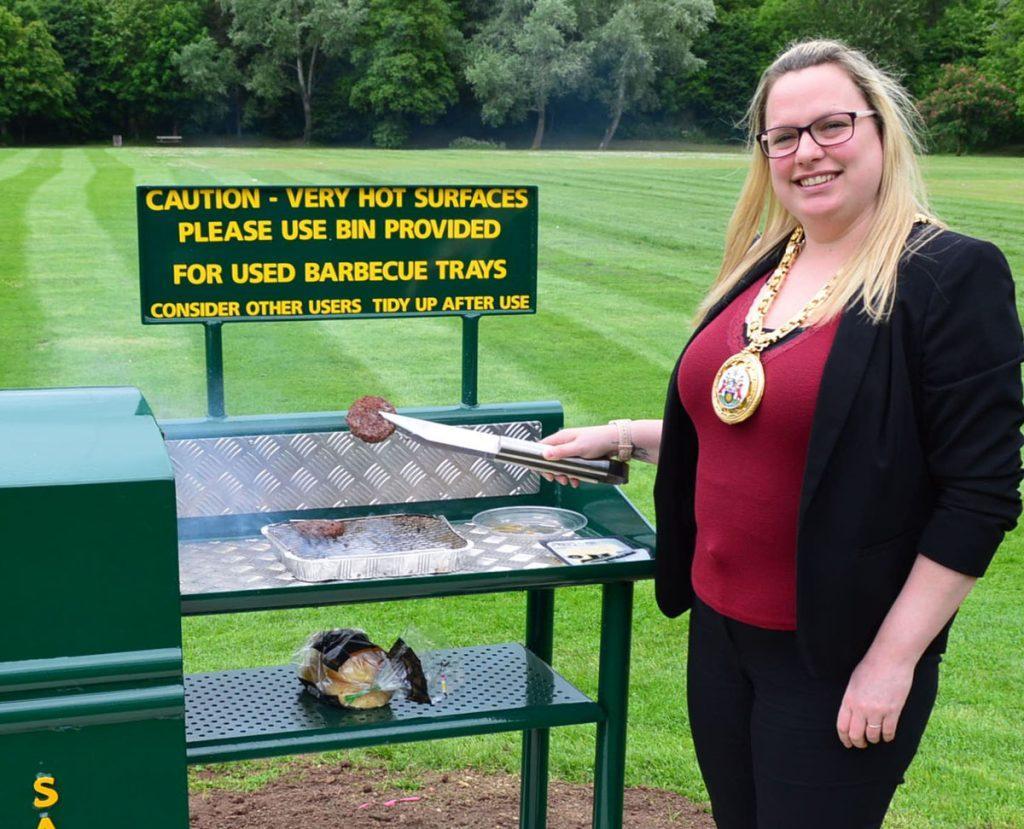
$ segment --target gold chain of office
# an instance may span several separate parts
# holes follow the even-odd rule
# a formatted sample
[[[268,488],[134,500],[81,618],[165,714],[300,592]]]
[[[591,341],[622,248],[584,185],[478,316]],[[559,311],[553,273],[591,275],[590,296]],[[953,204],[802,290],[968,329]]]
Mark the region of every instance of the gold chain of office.
[[[834,282],[834,278],[819,290],[797,315],[778,328],[766,334],[763,329],[764,318],[778,293],[798,254],[804,238],[803,228],[797,225],[790,237],[781,260],[766,284],[754,310],[746,324],[749,344],[724,362],[716,374],[711,391],[713,409],[718,417],[727,424],[739,423],[750,417],[759,406],[765,388],[765,378],[760,352],[802,324],[810,312],[827,297]]]
[[[759,353],[803,324],[811,313],[829,297],[836,280],[835,275],[809,300],[799,313],[778,328],[766,334],[763,328],[764,320],[771,305],[778,294],[802,246],[804,235],[803,227],[797,226],[792,233],[779,264],[767,282],[752,313],[746,323],[748,345],[725,361],[717,372],[711,389],[712,405],[717,416],[727,424],[739,423],[749,418],[759,406],[765,388],[765,374]],[[914,223],[930,223],[929,217],[917,213]]]

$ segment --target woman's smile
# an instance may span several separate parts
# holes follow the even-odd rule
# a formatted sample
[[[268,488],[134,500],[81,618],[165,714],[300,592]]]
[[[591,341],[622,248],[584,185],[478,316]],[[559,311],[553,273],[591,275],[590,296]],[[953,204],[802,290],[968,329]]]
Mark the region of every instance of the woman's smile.
[[[817,173],[805,174],[794,179],[794,181],[801,190],[805,192],[810,191],[820,191],[825,189],[826,185],[831,184],[842,173],[836,172],[826,172],[822,173]]]

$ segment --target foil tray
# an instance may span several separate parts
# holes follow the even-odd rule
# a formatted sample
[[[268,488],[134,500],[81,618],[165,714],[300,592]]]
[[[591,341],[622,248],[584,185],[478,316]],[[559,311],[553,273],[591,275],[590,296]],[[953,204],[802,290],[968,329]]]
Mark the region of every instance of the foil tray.
[[[452,572],[459,569],[462,551],[470,544],[454,530],[444,517],[421,514],[397,514],[321,521],[317,524],[331,523],[344,531],[336,537],[317,537],[301,531],[308,520],[299,519],[264,526],[260,531],[269,540],[282,563],[299,580],[310,582],[412,576]]]

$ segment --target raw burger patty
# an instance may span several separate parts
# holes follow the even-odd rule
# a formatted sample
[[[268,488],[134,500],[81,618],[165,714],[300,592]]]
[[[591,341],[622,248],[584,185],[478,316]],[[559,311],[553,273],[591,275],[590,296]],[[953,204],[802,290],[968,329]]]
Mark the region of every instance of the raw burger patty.
[[[365,396],[356,400],[349,408],[347,415],[347,421],[350,432],[358,438],[368,443],[378,443],[389,437],[395,430],[395,426],[380,416],[379,411],[395,413],[396,409],[385,398],[374,396]]]

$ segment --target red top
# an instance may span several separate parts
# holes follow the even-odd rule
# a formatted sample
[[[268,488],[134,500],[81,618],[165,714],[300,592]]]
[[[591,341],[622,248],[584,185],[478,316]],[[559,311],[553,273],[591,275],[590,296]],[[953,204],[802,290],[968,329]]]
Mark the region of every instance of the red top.
[[[788,631],[796,629],[796,548],[799,502],[812,421],[824,365],[840,321],[838,316],[825,325],[794,331],[761,353],[766,385],[759,407],[749,419],[732,426],[719,420],[711,405],[711,390],[716,373],[725,360],[746,346],[744,319],[765,279],[758,279],[707,325],[688,347],[682,359],[677,382],[681,401],[695,426],[698,442],[695,497],[696,541],[692,575],[693,586],[700,599],[725,616],[763,628]]]

